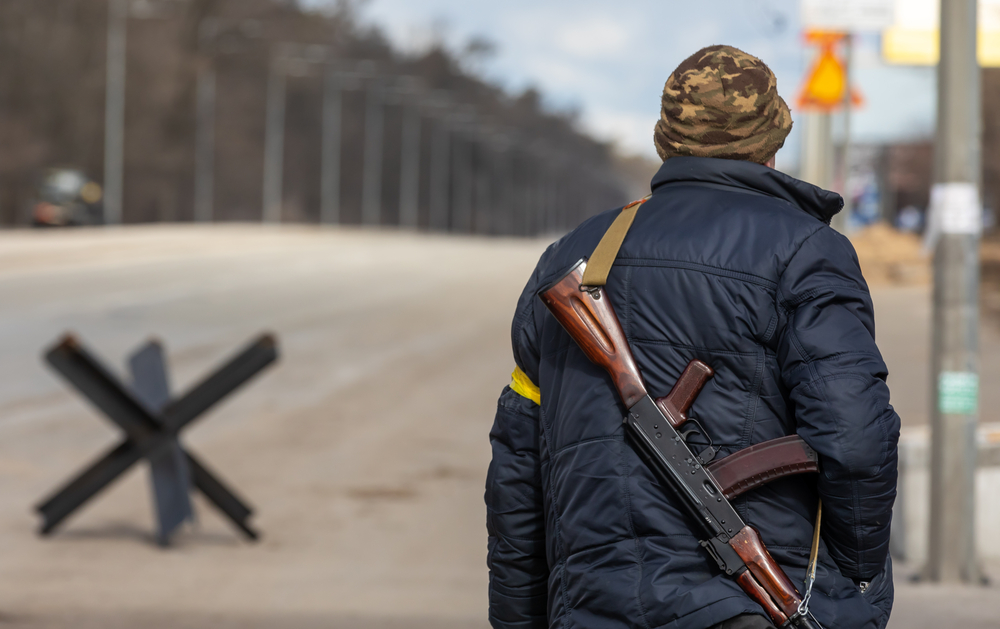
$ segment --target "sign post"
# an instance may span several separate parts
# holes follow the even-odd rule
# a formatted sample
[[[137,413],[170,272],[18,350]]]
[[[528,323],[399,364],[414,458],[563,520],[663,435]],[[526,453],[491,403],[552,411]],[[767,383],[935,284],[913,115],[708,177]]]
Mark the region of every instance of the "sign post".
[[[841,172],[845,199],[849,196],[846,192],[847,178],[847,150],[849,142],[849,113],[852,106],[860,105],[862,101],[859,94],[849,86],[850,36],[842,32],[814,31],[806,34],[806,42],[818,46],[819,52],[810,70],[798,99],[798,107],[809,115],[806,126],[801,173],[801,178],[822,188],[832,188],[834,181],[834,154],[832,138],[832,113],[843,108],[845,117],[844,152]],[[846,204],[845,209],[834,218],[833,226],[842,232],[846,231],[850,206]],[[847,50],[848,63],[842,62],[834,50],[842,43]]]
[[[894,0],[801,0],[801,15],[807,43],[819,46],[819,53],[809,73],[799,98],[798,107],[809,114],[803,146],[802,178],[820,187],[831,188],[834,182],[834,152],[832,138],[832,114],[842,108],[844,117],[843,149],[840,171],[841,188],[845,199],[845,209],[834,217],[833,226],[843,233],[847,231],[851,209],[851,201],[848,186],[851,107],[863,104],[858,92],[850,87],[850,71],[852,52],[852,34],[856,32],[879,31],[890,26],[895,18]],[[837,57],[836,48],[843,46],[845,59]]]

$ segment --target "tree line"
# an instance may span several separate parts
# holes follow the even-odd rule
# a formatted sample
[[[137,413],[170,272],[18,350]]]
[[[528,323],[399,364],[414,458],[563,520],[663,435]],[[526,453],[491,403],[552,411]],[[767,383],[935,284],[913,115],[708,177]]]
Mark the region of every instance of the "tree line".
[[[324,51],[321,64],[292,59],[283,65],[284,109],[280,212],[283,221],[319,222],[323,185],[324,74],[330,66],[370,69],[366,78],[342,92],[339,142],[338,223],[362,223],[371,77],[393,84],[405,79],[418,86],[385,101],[381,124],[380,223],[394,224],[400,220],[402,156],[407,105],[421,105],[416,222],[422,227],[489,233],[532,233],[569,226],[589,214],[628,201],[627,180],[618,174],[611,146],[579,132],[574,113],[549,110],[535,88],[513,95],[477,75],[473,61],[490,51],[490,42],[476,38],[457,51],[438,41],[419,53],[401,53],[378,28],[362,25],[356,4],[346,0],[326,11],[305,10],[292,0],[131,0],[127,29],[123,222],[185,221],[194,218],[199,77],[210,67],[215,81],[212,213],[214,220],[261,221],[269,81],[273,79],[276,55],[290,44]],[[48,167],[77,167],[99,182],[103,180],[108,0],[2,0],[0,12],[0,225],[25,224],[41,173]],[[447,129],[448,182],[430,171],[441,129]],[[435,186],[446,197],[449,215],[434,225]],[[424,105],[441,97],[437,111]]]

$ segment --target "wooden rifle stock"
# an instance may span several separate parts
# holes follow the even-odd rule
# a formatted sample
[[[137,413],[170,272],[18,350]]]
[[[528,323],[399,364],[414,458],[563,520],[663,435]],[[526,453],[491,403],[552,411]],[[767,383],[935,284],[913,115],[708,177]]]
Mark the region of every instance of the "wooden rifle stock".
[[[559,322],[573,338],[589,359],[606,370],[610,375],[626,407],[630,407],[648,394],[620,323],[610,303],[599,287],[589,289],[581,285],[586,262],[582,260],[561,279],[539,294],[541,299]]]
[[[545,305],[591,361],[602,367],[609,373],[624,404],[631,409],[648,394],[623,330],[612,306],[601,288],[581,285],[587,261],[581,260],[562,278],[539,293]],[[799,606],[802,600],[797,590],[767,550],[755,529],[746,524],[726,541],[744,565],[730,572],[743,590],[765,610],[778,627],[792,625],[805,629],[817,628],[809,614],[799,614]],[[709,366],[699,361],[692,361],[667,396],[655,400],[656,407],[672,426],[676,429],[688,420],[687,413],[698,394],[713,372]]]

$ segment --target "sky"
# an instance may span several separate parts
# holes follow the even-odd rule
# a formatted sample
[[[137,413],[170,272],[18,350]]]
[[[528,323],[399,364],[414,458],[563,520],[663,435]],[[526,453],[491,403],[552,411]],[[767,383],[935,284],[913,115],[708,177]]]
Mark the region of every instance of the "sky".
[[[660,92],[668,75],[682,60],[701,47],[724,42],[762,58],[777,75],[779,92],[792,107],[796,125],[779,157],[779,165],[797,165],[802,116],[794,104],[812,56],[802,41],[798,0],[511,0],[500,2],[479,0],[366,0],[361,11],[364,20],[383,29],[398,47],[417,53],[439,34],[456,50],[472,37],[483,36],[497,44],[496,54],[480,68],[489,79],[514,93],[528,86],[539,87],[551,107],[579,109],[582,129],[602,139],[613,141],[623,152],[655,157],[651,133],[659,113]],[[855,44],[853,80],[865,98],[866,105],[851,116],[852,141],[871,143],[929,138],[933,131],[935,78],[933,68],[887,66],[880,60],[878,35],[864,35]],[[329,5],[332,0],[302,0],[309,6]]]

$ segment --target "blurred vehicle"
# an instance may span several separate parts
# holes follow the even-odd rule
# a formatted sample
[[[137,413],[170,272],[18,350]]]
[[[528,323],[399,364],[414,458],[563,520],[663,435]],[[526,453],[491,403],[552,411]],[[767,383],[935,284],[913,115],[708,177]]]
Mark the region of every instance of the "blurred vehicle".
[[[78,170],[65,168],[56,168],[47,170],[37,190],[38,198],[32,209],[32,223],[36,226],[61,226],[94,225],[103,223],[103,209],[102,205],[103,191],[98,183],[89,179],[84,173]]]

